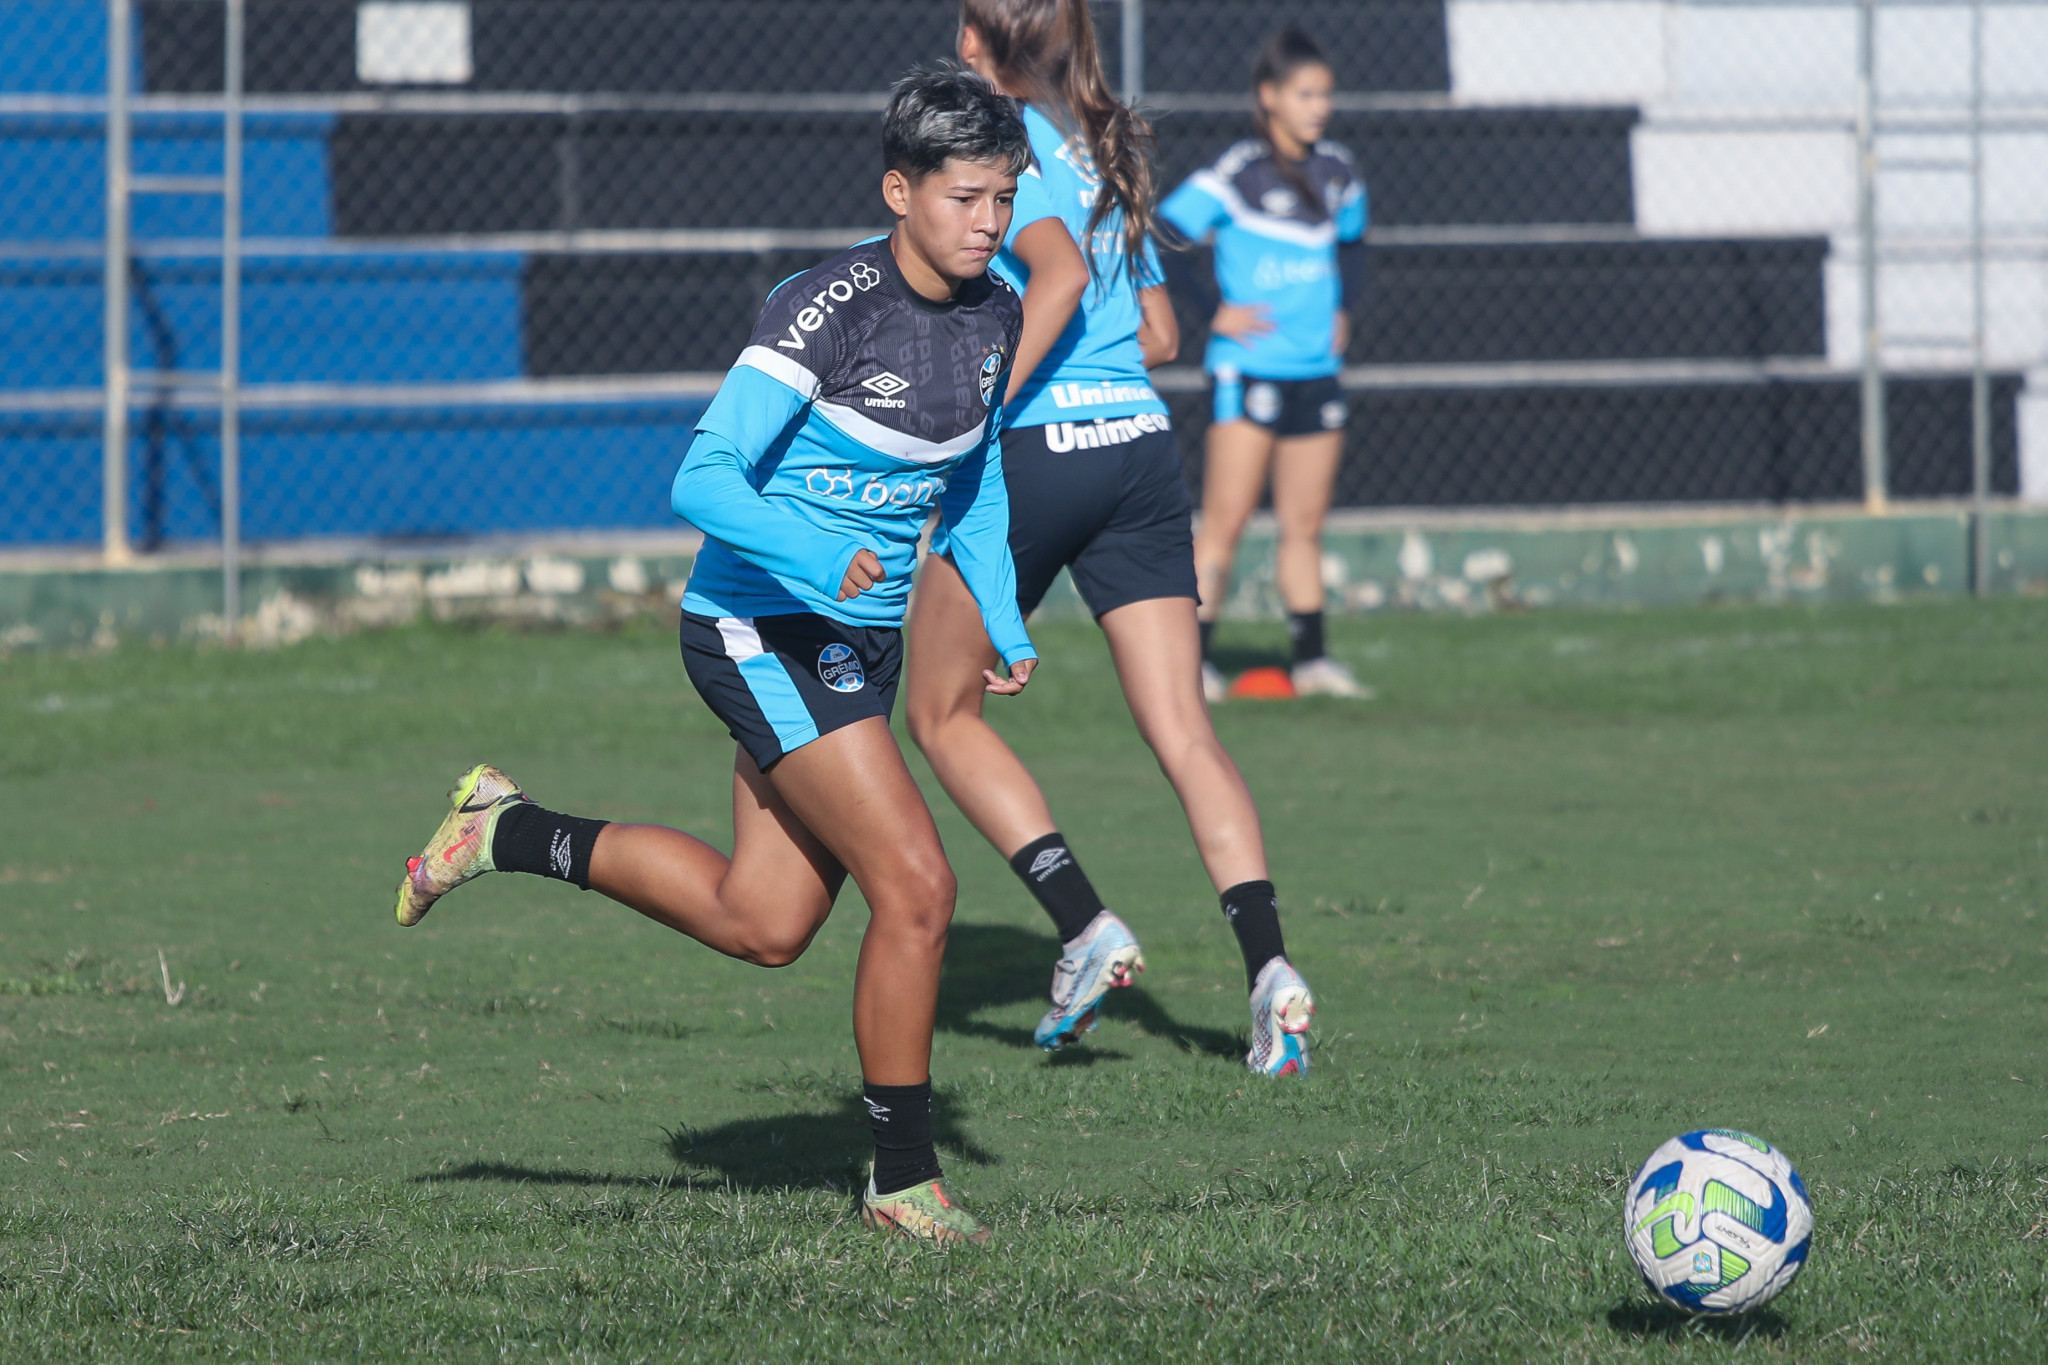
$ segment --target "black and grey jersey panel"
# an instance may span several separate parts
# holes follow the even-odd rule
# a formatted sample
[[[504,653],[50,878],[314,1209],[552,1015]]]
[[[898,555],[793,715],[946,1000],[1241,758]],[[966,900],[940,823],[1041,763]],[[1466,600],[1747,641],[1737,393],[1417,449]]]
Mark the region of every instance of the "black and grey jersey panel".
[[[909,288],[885,239],[856,246],[783,283],[770,295],[742,359],[802,392],[823,418],[866,446],[922,464],[961,454],[981,438],[991,405],[997,401],[1022,328],[1022,300],[1009,284],[992,274],[965,282],[953,300],[933,303]]]
[[[1277,161],[1269,145],[1261,139],[1245,139],[1231,146],[1212,166],[1210,174],[1231,191],[1243,213],[1272,220],[1313,226],[1331,222],[1359,177],[1349,150],[1333,141],[1319,141],[1297,170],[1321,199],[1320,212],[1315,204],[1305,203],[1295,183]]]

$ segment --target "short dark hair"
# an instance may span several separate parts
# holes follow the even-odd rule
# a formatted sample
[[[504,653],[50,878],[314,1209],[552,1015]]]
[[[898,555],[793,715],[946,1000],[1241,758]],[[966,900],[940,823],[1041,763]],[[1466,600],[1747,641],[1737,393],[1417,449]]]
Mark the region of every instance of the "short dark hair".
[[[980,76],[949,62],[915,66],[893,85],[882,132],[885,169],[899,171],[914,180],[938,172],[949,158],[1001,166],[1012,175],[1020,174],[1031,164],[1032,153],[1018,104]]]

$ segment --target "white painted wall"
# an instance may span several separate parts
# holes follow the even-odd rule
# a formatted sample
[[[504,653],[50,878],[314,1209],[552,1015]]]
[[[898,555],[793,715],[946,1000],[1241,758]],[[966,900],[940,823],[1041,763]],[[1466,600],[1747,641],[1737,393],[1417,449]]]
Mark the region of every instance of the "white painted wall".
[[[1483,104],[1630,103],[1644,111],[1631,143],[1637,226],[1648,235],[1828,234],[1833,247],[1825,270],[1828,357],[1839,366],[1857,365],[1861,354],[1854,135],[1857,11],[1850,0],[1447,0],[1453,95],[1461,102]],[[1983,143],[1986,229],[1993,243],[1987,278],[1987,348],[1995,364],[2031,369],[2021,408],[2023,491],[2031,499],[2048,501],[2048,0],[1985,0],[1984,85],[1989,129]],[[1900,169],[1898,161],[1963,163],[1968,138],[1943,132],[1889,132],[1879,139],[1878,213],[1885,253],[1879,281],[1879,312],[1895,363],[1949,367],[1963,359],[1961,350],[1911,343],[1931,338],[1967,339],[1970,330],[1969,179],[1961,170]],[[1910,4],[1882,0],[1878,15],[1878,86],[1883,116],[1957,120],[1968,113],[1971,11],[1962,4]]]

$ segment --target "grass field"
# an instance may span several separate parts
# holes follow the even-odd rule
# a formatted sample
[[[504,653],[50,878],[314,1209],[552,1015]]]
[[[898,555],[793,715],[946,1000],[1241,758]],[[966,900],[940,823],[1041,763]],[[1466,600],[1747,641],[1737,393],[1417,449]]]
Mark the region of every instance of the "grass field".
[[[1242,971],[1169,794],[1131,730],[1093,630],[1046,626],[1041,681],[1001,712],[1106,895],[1143,935],[1153,968],[1081,1051],[1047,1061],[1028,1042],[1057,945],[1006,867],[941,803],[940,822],[963,881],[934,1061],[943,1149],[955,1185],[998,1230],[991,1249],[940,1256],[862,1232],[850,1198],[865,1151],[847,1009],[863,911],[852,891],[805,960],[779,973],[731,964],[592,895],[509,877],[461,891],[412,932],[392,926],[391,889],[459,768],[497,760],[551,805],[723,835],[730,745],[690,693],[665,630],[551,635],[422,628],[248,655],[182,650],[7,658],[0,675],[0,1359],[1110,1360],[1797,1359],[2041,1360],[2048,1339],[2048,605],[2004,604],[1386,619],[1339,624],[1334,642],[1383,692],[1374,704],[1233,705],[1218,720],[1263,802],[1291,945],[1322,1003],[1313,1075],[1273,1085],[1244,1073]],[[1651,1304],[1620,1245],[1621,1187],[1658,1140],[1704,1123],[1752,1129],[1789,1151],[1812,1189],[1819,1223],[1809,1270],[1772,1308],[1736,1324],[1691,1324]],[[1240,627],[1232,641],[1277,649],[1278,632]]]

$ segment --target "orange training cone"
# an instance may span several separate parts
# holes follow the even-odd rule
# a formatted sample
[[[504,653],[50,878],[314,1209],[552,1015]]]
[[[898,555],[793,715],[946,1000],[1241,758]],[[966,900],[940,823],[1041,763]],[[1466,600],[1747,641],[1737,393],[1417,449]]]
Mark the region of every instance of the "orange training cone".
[[[1230,685],[1228,694],[1232,699],[1255,700],[1278,700],[1293,699],[1296,694],[1289,672],[1283,668],[1267,666],[1249,669],[1237,677]]]

